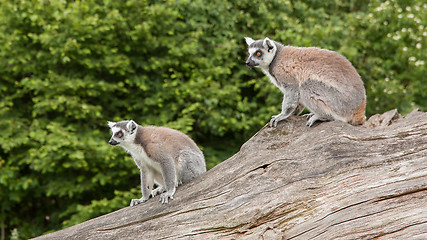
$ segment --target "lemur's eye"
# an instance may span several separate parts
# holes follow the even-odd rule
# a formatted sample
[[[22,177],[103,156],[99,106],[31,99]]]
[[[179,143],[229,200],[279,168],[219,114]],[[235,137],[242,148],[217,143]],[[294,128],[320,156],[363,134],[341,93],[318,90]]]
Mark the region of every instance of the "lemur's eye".
[[[117,137],[121,138],[123,135],[123,133],[121,132],[117,132],[116,135]]]
[[[254,54],[259,57],[262,55],[262,52],[260,51],[258,51]]]

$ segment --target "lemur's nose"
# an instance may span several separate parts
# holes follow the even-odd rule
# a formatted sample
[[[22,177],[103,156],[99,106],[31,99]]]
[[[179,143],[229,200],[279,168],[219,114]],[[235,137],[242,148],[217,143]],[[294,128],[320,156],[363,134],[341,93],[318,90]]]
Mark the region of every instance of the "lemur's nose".
[[[257,65],[253,60],[249,59],[246,61],[246,66],[251,67],[251,68],[257,66]]]
[[[113,146],[118,144],[118,142],[112,139],[110,139],[108,143],[111,145],[113,145]]]

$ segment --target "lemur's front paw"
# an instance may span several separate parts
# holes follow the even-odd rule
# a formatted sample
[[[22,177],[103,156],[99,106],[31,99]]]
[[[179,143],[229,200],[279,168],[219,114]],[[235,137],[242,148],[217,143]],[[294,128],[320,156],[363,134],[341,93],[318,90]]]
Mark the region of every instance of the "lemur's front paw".
[[[157,188],[151,191],[151,196],[154,197],[164,192],[166,190],[162,187],[157,187]]]
[[[274,115],[272,116],[270,121],[269,123],[270,127],[277,127],[278,122],[279,122],[287,118],[288,116],[283,115],[285,114],[277,114],[279,115]]]
[[[315,113],[310,113],[302,115],[302,116],[306,117],[307,120],[311,118],[314,114]]]
[[[318,120],[322,120],[316,115],[311,113],[312,114],[306,114],[307,116],[307,120],[308,118],[306,125],[310,127]]]
[[[148,199],[141,198],[139,199],[132,199],[130,205],[131,207],[147,201]]]
[[[167,192],[166,192],[160,195],[160,202],[164,204],[167,204],[168,202],[169,197],[172,201],[173,199],[173,192],[172,194]]]

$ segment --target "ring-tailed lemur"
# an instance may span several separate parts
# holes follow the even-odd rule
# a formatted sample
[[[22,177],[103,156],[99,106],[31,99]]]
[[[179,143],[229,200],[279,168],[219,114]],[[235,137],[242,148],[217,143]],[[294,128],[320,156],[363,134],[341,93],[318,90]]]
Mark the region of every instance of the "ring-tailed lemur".
[[[154,196],[160,194],[160,201],[163,203],[168,203],[168,199],[172,199],[178,185],[188,182],[206,171],[206,164],[203,154],[194,141],[182,132],[172,129],[164,127],[149,126],[143,127],[137,124],[132,120],[127,121],[113,122],[107,122],[112,132],[112,136],[109,141],[109,145],[117,145],[122,147],[131,154],[136,164],[140,170],[142,199],[131,199],[130,207],[149,200],[150,195]],[[154,184],[159,186],[153,190]]]
[[[270,126],[277,126],[278,122],[285,119],[294,114],[298,115],[305,106],[311,113],[307,115],[308,120],[306,125],[311,126],[315,121],[340,120],[355,125],[362,125],[365,121],[366,96],[363,81],[351,63],[343,56],[333,51],[311,47],[301,47],[285,46],[268,38],[261,40],[254,40],[248,37],[244,37],[248,46],[249,56],[245,64],[250,67],[259,67],[269,78],[272,83],[281,90],[284,95],[282,103],[282,110],[280,114],[272,116],[270,122]]]

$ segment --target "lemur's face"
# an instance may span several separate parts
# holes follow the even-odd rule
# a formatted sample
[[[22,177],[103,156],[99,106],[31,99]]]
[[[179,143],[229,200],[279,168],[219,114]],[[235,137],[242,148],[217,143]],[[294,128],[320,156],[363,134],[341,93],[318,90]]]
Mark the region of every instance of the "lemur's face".
[[[256,40],[256,41],[251,38],[247,37],[245,37],[246,42],[248,45],[248,56],[249,56],[245,64],[249,67],[259,67],[268,70],[270,64],[274,58],[275,54],[276,54],[277,48],[274,42],[271,40],[267,38],[263,40]]]
[[[109,141],[109,144],[115,146],[115,145],[119,145],[128,141],[132,141],[130,136],[134,136],[136,128],[137,127],[135,122],[131,120],[129,121],[111,122],[107,122],[111,130],[112,134],[112,135]]]

